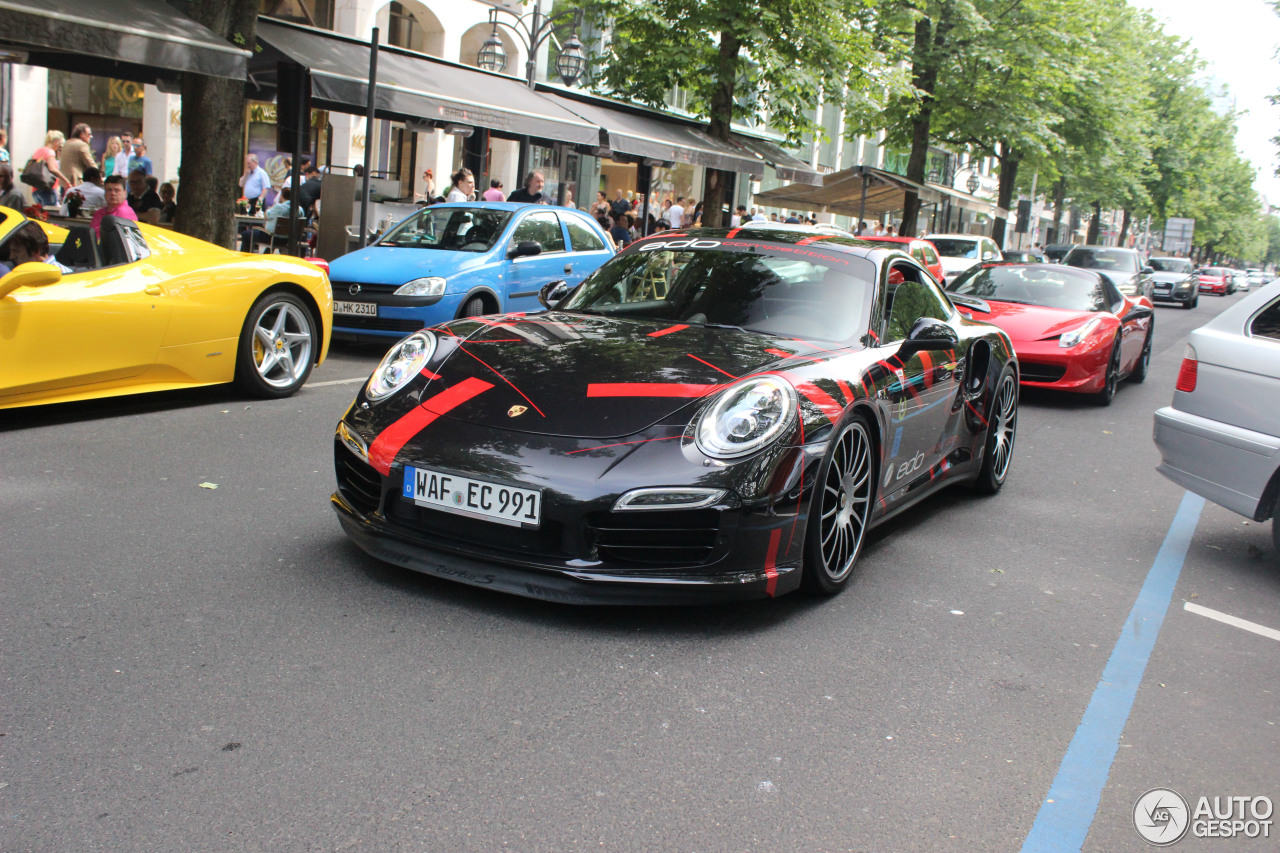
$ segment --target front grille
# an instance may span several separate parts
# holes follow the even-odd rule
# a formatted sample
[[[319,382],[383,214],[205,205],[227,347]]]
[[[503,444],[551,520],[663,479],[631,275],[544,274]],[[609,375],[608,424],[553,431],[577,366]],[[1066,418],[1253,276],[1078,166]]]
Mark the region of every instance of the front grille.
[[[352,315],[336,314],[332,320],[335,326],[351,329],[375,331],[403,332],[407,333],[417,331],[425,327],[421,320],[405,319],[393,319],[360,315]]]
[[[1055,364],[1045,364],[1023,361],[1019,362],[1020,377],[1022,381],[1045,382],[1055,382],[1062,379],[1066,371],[1065,365]]]
[[[374,294],[390,294],[395,292],[401,285],[342,281],[332,280],[331,284],[335,299],[342,299],[350,297],[349,288],[354,285],[358,285],[360,289],[359,295]]]
[[[375,469],[335,438],[335,470],[339,489],[352,506],[362,514],[367,515],[377,510],[381,500],[382,479]]]
[[[386,511],[389,520],[411,528],[420,536],[461,547],[472,547],[491,552],[504,551],[516,556],[541,557],[560,560],[576,556],[565,553],[563,526],[557,522],[544,518],[539,528],[521,528],[459,515],[416,505],[410,500],[400,497],[389,501]]]
[[[721,526],[720,512],[714,509],[681,511],[677,510],[607,512],[589,515],[587,522],[588,543],[595,547],[601,559],[611,562],[639,565],[661,565],[665,566],[696,565],[706,563],[714,552]]]

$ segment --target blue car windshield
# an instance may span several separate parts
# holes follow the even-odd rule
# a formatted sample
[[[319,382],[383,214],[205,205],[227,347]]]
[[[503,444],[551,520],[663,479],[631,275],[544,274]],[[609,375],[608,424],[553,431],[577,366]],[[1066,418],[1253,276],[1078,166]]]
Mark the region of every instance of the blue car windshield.
[[[511,216],[511,211],[479,208],[451,207],[427,207],[397,225],[378,241],[376,245],[482,253],[490,250],[501,236]]]

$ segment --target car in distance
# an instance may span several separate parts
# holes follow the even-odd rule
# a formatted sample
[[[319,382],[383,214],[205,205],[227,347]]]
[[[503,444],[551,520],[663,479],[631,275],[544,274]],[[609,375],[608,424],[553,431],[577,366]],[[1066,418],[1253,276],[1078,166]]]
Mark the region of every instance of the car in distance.
[[[1152,302],[1171,302],[1181,304],[1184,309],[1193,309],[1198,305],[1199,281],[1190,259],[1170,257],[1150,258],[1149,264],[1154,271],[1152,277],[1153,285]]]
[[[65,273],[52,264],[22,263],[0,280],[0,409],[235,382],[245,393],[262,397],[285,397],[297,391],[327,354],[332,317],[331,290],[322,269],[297,257],[237,253],[170,230],[107,216],[102,220],[100,240],[88,225],[52,232],[60,245],[54,257],[73,272]],[[0,244],[0,255],[7,259],[14,228],[7,229]],[[7,227],[22,214],[0,207]]]
[[[1046,259],[1036,252],[1028,250],[1007,250],[1002,250],[1003,260],[1019,263],[1044,263]]]
[[[1022,385],[1091,395],[1103,406],[1111,404],[1121,380],[1144,381],[1148,372],[1154,329],[1154,307],[1146,297],[1121,295],[1110,279],[1096,271],[1058,265],[991,263],[972,268],[953,281],[949,295],[963,312],[997,325],[1011,337],[1018,360]]]
[[[1280,281],[1273,281],[1231,306],[1190,335],[1170,406],[1155,413],[1154,440],[1163,458],[1157,469],[1173,482],[1228,509],[1261,523],[1272,517],[1272,539],[1280,552],[1280,517],[1277,513],[1277,499],[1280,494],[1280,345]]]
[[[1118,247],[1110,247],[1091,245],[1078,245],[1073,247],[1061,261],[1065,265],[1095,270],[1109,278],[1122,294],[1144,296],[1151,300],[1154,292],[1153,277],[1154,269],[1144,262],[1142,256],[1137,250]]]
[[[1073,246],[1073,244],[1047,244],[1044,249],[1045,261],[1052,263],[1061,263],[1063,259]]]
[[[738,228],[754,231],[762,230],[767,231],[796,231],[815,234],[853,238],[853,234],[832,224],[826,223],[819,223],[812,225],[805,223],[792,223],[762,219],[753,219],[741,224]]]
[[[900,252],[834,237],[818,241],[802,232],[701,229],[641,238],[595,272],[571,295],[557,282],[543,292],[548,312],[458,319],[412,334],[392,347],[338,424],[334,444],[337,489],[331,501],[346,535],[378,559],[444,578],[554,601],[659,603],[777,596],[800,587],[830,595],[847,585],[868,529],[947,484],[970,483],[980,492],[995,493],[1007,477],[1017,426],[1017,363],[1006,335],[994,326],[963,318],[917,261]]]
[[[1221,267],[1205,267],[1197,270],[1198,286],[1199,291],[1215,295],[1224,296],[1234,292],[1233,279],[1233,273],[1230,269]]]
[[[957,274],[980,262],[1001,260],[1003,256],[995,242],[989,238],[976,235],[956,234],[927,234],[922,238],[933,244],[941,259],[945,277],[949,280]]]
[[[500,202],[439,204],[423,208],[388,230],[375,243],[337,258],[329,267],[335,295],[335,337],[342,339],[379,339],[390,342],[410,332],[458,317],[505,312],[542,310],[537,298],[542,285],[562,279],[572,288],[613,255],[612,243],[593,218],[572,208]]]
[[[937,282],[945,288],[946,284],[946,275],[939,254],[933,244],[927,240],[916,238],[883,235],[879,236],[863,235],[860,239],[872,242],[895,244],[897,248],[908,253],[913,257],[932,274]]]
[[[1264,270],[1257,268],[1250,268],[1246,271],[1249,284],[1252,287],[1262,286],[1268,282],[1268,277]]]
[[[1236,292],[1249,292],[1251,283],[1249,277],[1245,270],[1241,269],[1232,269],[1233,281]]]

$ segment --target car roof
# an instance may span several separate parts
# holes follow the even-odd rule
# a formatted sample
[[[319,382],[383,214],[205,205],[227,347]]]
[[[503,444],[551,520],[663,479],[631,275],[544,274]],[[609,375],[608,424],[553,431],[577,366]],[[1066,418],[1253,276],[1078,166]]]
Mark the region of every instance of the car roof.
[[[926,235],[921,239],[932,240],[936,238],[957,239],[973,239],[971,240],[988,239],[983,235],[979,235],[955,233],[931,233]]]
[[[740,240],[747,236],[742,232],[751,232],[748,239],[761,245],[776,244],[780,247],[800,245],[837,251],[842,253],[865,258],[874,262],[892,255],[911,258],[900,249],[855,238],[810,230],[769,228],[753,229],[739,227],[714,229],[709,228],[687,229],[674,229],[655,233],[639,239],[628,245],[622,253],[630,253],[634,248],[655,240],[708,241],[728,239]],[[715,247],[705,246],[696,248],[710,249]]]

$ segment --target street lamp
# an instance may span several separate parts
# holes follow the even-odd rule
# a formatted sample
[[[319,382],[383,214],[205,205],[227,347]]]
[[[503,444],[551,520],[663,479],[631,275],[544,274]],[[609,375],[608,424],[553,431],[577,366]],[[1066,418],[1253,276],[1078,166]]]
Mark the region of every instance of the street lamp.
[[[540,3],[536,1],[532,12],[523,15],[504,7],[492,6],[488,15],[492,30],[477,55],[477,65],[486,71],[504,72],[509,60],[498,33],[498,26],[503,27],[515,35],[527,50],[526,81],[529,88],[536,88],[536,55],[541,46],[571,19],[573,34],[563,45],[555,64],[557,73],[567,86],[572,86],[585,74],[587,63],[586,55],[577,34],[582,18],[581,10],[568,10],[552,16],[543,15]],[[499,13],[510,16],[514,21],[500,20]]]
[[[975,194],[981,183],[975,167],[966,182],[966,186],[970,194]]]

